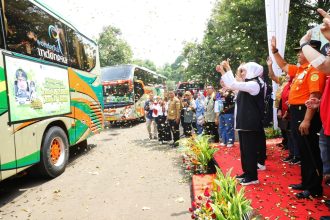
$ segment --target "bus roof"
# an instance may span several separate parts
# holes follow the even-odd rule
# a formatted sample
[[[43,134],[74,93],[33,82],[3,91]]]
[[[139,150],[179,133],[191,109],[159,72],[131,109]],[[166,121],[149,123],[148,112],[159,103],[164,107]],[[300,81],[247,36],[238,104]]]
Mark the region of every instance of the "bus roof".
[[[122,65],[110,66],[102,67],[101,69],[102,77],[102,81],[119,80],[126,79],[130,78],[133,71],[136,68],[143,70],[159,77],[165,80],[168,78],[151,70],[147,68],[139,66],[132,64],[124,64]],[[111,72],[111,76],[110,78],[110,74]]]

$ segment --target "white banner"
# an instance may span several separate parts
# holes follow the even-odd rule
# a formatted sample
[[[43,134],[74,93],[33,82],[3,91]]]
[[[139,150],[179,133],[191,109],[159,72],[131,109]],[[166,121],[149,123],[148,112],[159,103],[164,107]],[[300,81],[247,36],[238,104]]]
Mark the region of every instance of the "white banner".
[[[269,54],[273,61],[273,68],[274,72],[277,76],[281,75],[282,71],[278,66],[275,61],[272,54],[270,45],[272,36],[275,36],[277,41],[277,48],[282,57],[284,57],[285,48],[287,31],[290,0],[265,0],[265,4],[267,24],[267,32],[268,44]],[[274,128],[277,128],[277,109],[273,106],[273,114]],[[275,101],[275,96],[278,86],[274,81],[273,84],[273,98]]]

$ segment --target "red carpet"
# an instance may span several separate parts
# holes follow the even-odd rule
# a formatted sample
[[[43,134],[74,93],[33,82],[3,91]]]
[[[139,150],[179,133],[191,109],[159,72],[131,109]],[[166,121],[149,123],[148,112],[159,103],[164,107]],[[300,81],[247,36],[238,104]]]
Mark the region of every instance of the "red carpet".
[[[297,200],[293,194],[300,191],[289,190],[288,185],[292,183],[300,183],[300,167],[296,165],[290,165],[281,161],[287,155],[287,151],[282,150],[274,144],[279,143],[279,139],[276,139],[267,141],[267,152],[266,171],[259,171],[259,177],[260,185],[246,186],[246,197],[252,200],[252,207],[258,210],[261,215],[262,215],[267,219],[318,219],[322,216],[326,215],[330,215],[329,209],[322,203],[322,199],[330,198],[330,187],[324,186],[324,197],[320,199],[308,200]],[[214,158],[224,173],[233,167],[232,175],[241,174],[240,152],[237,142],[233,148],[220,147],[220,149],[214,157]]]

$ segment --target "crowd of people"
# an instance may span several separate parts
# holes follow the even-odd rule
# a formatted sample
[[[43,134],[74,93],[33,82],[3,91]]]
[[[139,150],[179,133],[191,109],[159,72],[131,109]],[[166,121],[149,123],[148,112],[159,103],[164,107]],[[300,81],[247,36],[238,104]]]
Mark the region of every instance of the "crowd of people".
[[[221,146],[232,147],[235,139],[234,128],[234,110],[236,93],[223,85],[223,82],[221,82],[223,86],[218,92],[211,86],[207,86],[205,93],[202,91],[193,94],[189,91],[185,91],[182,95],[180,92],[176,94],[173,90],[168,92],[168,97],[163,98],[158,96],[149,95],[149,99],[145,104],[147,131],[148,129],[149,139],[156,139],[162,144],[167,142],[174,147],[178,145],[178,140],[182,137],[189,137],[194,134],[199,135],[204,134],[212,136],[212,141],[217,142],[221,141]],[[180,125],[182,128],[182,133],[180,136]]]
[[[220,88],[217,92],[211,85],[206,87],[206,93],[199,92],[193,96],[189,91],[177,95],[170,90],[168,99],[162,100],[158,97],[151,97],[147,103],[145,109],[148,113],[147,125],[150,139],[157,138],[157,130],[155,124],[157,124],[159,142],[174,140],[171,145],[175,146],[180,137],[179,127],[180,121],[183,128],[183,135],[189,137],[194,133],[212,135],[214,142],[218,142],[222,146],[232,147],[235,140],[234,128],[238,133],[238,140],[240,145],[242,173],[236,177],[242,185],[258,184],[258,170],[266,170],[266,141],[263,120],[265,104],[266,85],[263,79],[264,67],[254,62],[250,62],[241,64],[234,77],[228,59],[216,66],[216,71],[221,74]],[[301,38],[299,47],[295,48],[297,55],[297,64],[289,64],[278,52],[275,35],[271,39],[271,50],[274,60],[268,57],[267,61],[269,76],[279,87],[275,104],[278,110],[278,124],[281,130],[283,138],[282,147],[289,150],[289,155],[282,160],[288,163],[300,165],[301,169],[301,179],[296,179],[289,187],[299,192],[294,195],[299,199],[308,199],[312,197],[320,197],[323,193],[322,180],[330,187],[330,82],[329,78],[330,72],[330,51],[327,56],[320,53],[321,42],[311,39],[311,31]],[[325,38],[330,41],[330,16],[322,9],[317,10],[324,18],[321,31]],[[275,76],[272,67],[274,61],[283,71],[283,76]],[[330,207],[330,200],[325,200],[326,205]],[[154,129],[152,134],[150,127],[154,123]],[[322,219],[330,219],[329,216]]]

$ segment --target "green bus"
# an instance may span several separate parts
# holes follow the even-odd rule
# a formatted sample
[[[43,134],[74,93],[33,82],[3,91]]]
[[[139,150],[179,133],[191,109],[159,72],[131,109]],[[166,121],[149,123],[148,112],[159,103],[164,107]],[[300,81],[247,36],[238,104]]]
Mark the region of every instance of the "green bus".
[[[69,147],[79,143],[87,145],[87,138],[94,134],[99,133],[103,128],[103,100],[102,87],[100,79],[100,68],[97,44],[80,32],[72,25],[39,1],[34,0],[1,0],[1,25],[2,31],[0,35],[0,138],[2,142],[0,149],[0,181],[36,164],[41,174],[53,178],[64,172],[69,156]]]
[[[150,95],[164,97],[164,93],[166,92],[166,88],[165,83],[167,78],[153,71],[143,67],[128,64],[126,65],[122,65],[106,67],[102,67],[101,72],[101,79],[103,87],[104,103],[104,111],[105,123],[107,125],[113,122],[122,122],[134,120],[145,120],[145,115],[144,104]]]

